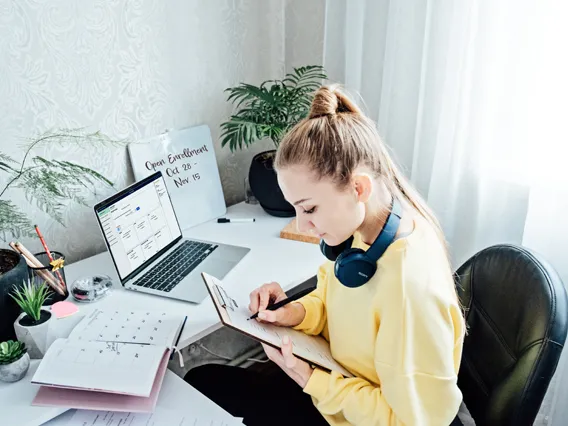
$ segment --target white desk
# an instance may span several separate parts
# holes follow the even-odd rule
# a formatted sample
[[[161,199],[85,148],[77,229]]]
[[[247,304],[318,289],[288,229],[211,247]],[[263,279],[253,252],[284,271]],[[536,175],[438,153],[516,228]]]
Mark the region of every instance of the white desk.
[[[38,387],[29,383],[39,364],[40,360],[32,360],[29,370],[25,378],[18,382],[12,384],[0,383],[0,396],[2,400],[2,404],[6,404],[6,408],[2,408],[1,413],[2,417],[1,424],[7,426],[30,426],[43,424],[51,426],[65,426],[76,410],[68,410],[61,408],[39,407],[29,406],[35,395]],[[217,417],[219,414],[230,417],[230,415],[181,379],[171,371],[167,370],[156,406],[173,410],[186,409],[190,412],[204,416],[213,415]],[[18,416],[13,415],[17,410]]]
[[[39,387],[30,383],[32,377],[39,365],[39,360],[32,360],[28,371],[25,377],[19,381],[14,383],[8,383],[0,382],[0,424],[5,425],[31,426],[40,425],[68,410],[61,408],[30,406],[37,392]]]
[[[224,278],[224,283],[236,293],[247,294],[265,282],[278,281],[286,290],[315,275],[318,267],[325,260],[317,245],[283,239],[279,237],[280,230],[292,219],[288,218],[276,218],[265,213],[260,206],[241,203],[228,208],[227,217],[254,217],[257,221],[250,223],[231,223],[219,224],[214,220],[184,231],[184,236],[250,247],[250,253]],[[107,309],[153,309],[180,313],[188,316],[178,347],[183,348],[198,340],[221,327],[219,318],[209,297],[198,305],[166,298],[124,290],[121,285],[108,251],[65,267],[66,280],[70,283],[82,276],[97,273],[108,274],[114,281],[114,287],[110,295],[99,301],[88,304],[77,303],[82,313],[87,313],[94,308]],[[2,397],[12,385],[0,386],[0,412],[3,416],[2,425],[6,419],[20,419],[20,410],[25,409],[27,418],[33,416],[27,424],[41,424],[62,412],[61,410],[29,406],[29,395],[35,395],[35,390],[29,382],[27,387],[13,394],[6,400]],[[5,424],[13,425],[21,424],[16,420]]]
[[[254,217],[257,221],[249,223],[229,223],[219,224],[214,220],[184,231],[183,236],[250,247],[251,251],[222,281],[236,293],[247,294],[264,282],[277,281],[286,290],[316,274],[318,266],[325,260],[316,244],[287,240],[279,237],[280,230],[292,219],[288,218],[276,218],[265,213],[259,205],[239,204],[229,207],[226,217]],[[113,293],[102,300],[89,304],[76,303],[83,312],[87,312],[94,308],[107,309],[121,308],[163,310],[188,316],[178,347],[183,348],[198,340],[219,328],[221,324],[210,298],[199,304],[195,304],[126,290],[122,288],[109,253],[103,253],[70,265],[65,268],[66,280],[70,283],[81,276],[102,273],[110,276],[114,282]]]

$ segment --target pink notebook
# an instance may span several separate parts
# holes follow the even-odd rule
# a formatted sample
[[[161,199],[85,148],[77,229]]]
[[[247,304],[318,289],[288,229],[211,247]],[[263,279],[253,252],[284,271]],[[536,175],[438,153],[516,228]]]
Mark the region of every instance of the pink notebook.
[[[104,410],[114,411],[137,412],[153,412],[157,402],[158,397],[167,368],[170,351],[166,351],[162,359],[154,381],[150,395],[148,397],[144,397],[121,394],[75,389],[70,389],[47,386],[41,386],[31,405],[42,406],[54,406],[79,409]]]

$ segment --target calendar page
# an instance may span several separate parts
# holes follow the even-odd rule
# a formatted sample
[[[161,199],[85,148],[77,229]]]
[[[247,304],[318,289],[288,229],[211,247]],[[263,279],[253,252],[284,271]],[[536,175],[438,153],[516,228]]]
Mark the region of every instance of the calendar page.
[[[97,309],[92,312],[79,323],[70,334],[69,339],[80,341],[97,341],[110,342],[141,343],[153,345],[163,345],[170,348],[174,345],[183,323],[184,317],[168,314],[164,312],[140,310],[101,310]]]
[[[57,339],[48,350],[32,379],[32,383],[42,385],[119,393],[146,397],[150,395],[157,372],[162,362],[167,362],[167,356],[170,352],[167,347],[154,345],[111,342],[81,341],[64,339]]]

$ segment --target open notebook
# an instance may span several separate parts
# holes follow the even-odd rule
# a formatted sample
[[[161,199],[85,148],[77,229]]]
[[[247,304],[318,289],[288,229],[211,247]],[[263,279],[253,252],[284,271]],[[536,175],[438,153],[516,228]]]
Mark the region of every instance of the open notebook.
[[[95,310],[77,325],[67,339],[58,339],[50,346],[32,379],[32,383],[42,385],[35,401],[38,405],[56,405],[51,399],[58,398],[75,401],[67,406],[78,408],[86,408],[84,399],[96,403],[95,398],[99,398],[97,407],[102,410],[112,399],[109,394],[142,398],[139,402],[154,405],[169,358],[182,330],[186,317],[159,312],[134,310],[111,311],[105,310]],[[129,404],[137,403],[135,398],[121,398]],[[73,391],[90,391],[87,394]],[[55,388],[61,391],[56,393]],[[114,406],[109,408],[118,409]]]
[[[329,344],[322,336],[312,336],[291,328],[262,323],[255,320],[247,320],[252,315],[246,307],[238,305],[235,300],[227,291],[220,280],[206,273],[201,273],[220,318],[223,324],[258,341],[262,342],[277,348],[281,347],[282,338],[287,335],[292,342],[294,355],[308,362],[330,371],[336,371],[347,377],[353,377],[353,375],[334,359],[331,354]]]

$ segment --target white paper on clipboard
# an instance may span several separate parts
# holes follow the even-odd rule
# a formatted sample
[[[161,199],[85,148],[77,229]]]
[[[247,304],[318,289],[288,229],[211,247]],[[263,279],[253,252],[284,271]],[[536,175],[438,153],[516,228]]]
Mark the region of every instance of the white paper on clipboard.
[[[255,320],[248,320],[251,314],[245,306],[238,305],[233,297],[227,291],[220,280],[206,273],[202,273],[202,277],[209,292],[213,302],[223,324],[237,331],[257,340],[279,348],[283,337],[288,336],[292,342],[293,353],[306,361],[317,365],[329,371],[333,370],[342,374],[346,377],[354,377],[351,373],[335,360],[332,356],[329,344],[323,337],[308,335],[300,331],[285,327],[281,327],[270,324],[260,323]]]

